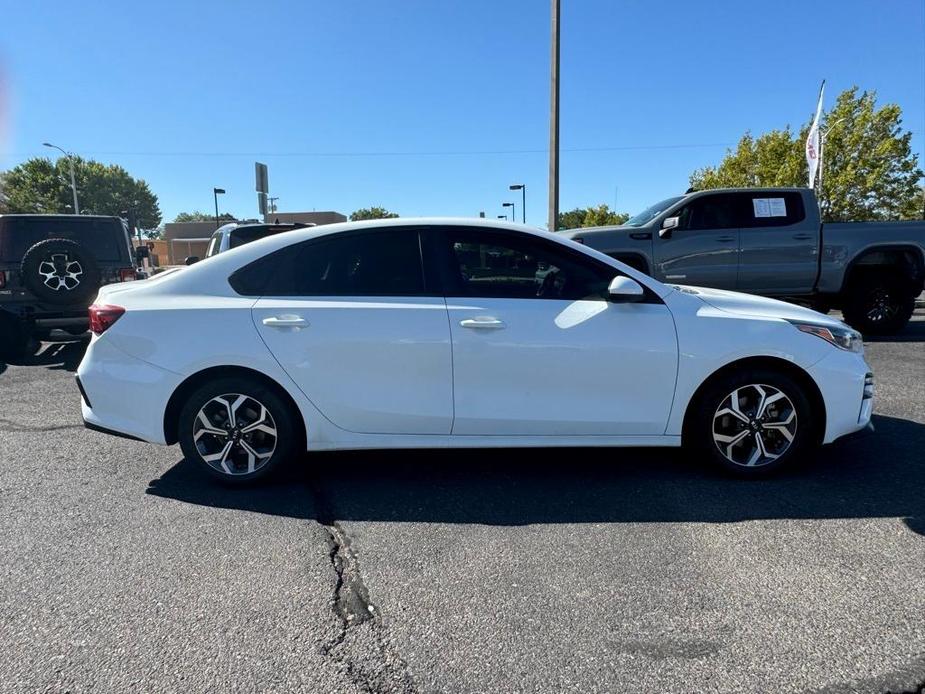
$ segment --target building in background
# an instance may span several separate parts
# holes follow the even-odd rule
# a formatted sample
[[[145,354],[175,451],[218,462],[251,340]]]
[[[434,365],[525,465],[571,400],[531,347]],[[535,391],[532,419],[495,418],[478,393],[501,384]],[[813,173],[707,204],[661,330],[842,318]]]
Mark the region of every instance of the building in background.
[[[211,236],[217,228],[214,221],[203,221],[201,222],[172,222],[164,225],[163,241],[159,243],[156,251],[160,265],[182,265],[188,256],[204,257]],[[331,211],[319,212],[277,212],[266,216],[265,221],[270,223],[307,222],[321,225],[348,221],[345,215]],[[254,223],[258,220],[236,220],[240,223],[249,221]],[[222,220],[221,226],[230,222]]]

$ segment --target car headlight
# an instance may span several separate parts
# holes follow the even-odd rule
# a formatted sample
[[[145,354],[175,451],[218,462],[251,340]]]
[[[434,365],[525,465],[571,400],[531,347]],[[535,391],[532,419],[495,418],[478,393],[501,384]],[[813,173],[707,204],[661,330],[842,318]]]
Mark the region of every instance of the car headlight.
[[[809,323],[795,322],[791,323],[800,331],[814,335],[823,339],[836,347],[847,351],[856,352],[862,352],[863,348],[863,340],[860,333],[848,327],[839,327]]]

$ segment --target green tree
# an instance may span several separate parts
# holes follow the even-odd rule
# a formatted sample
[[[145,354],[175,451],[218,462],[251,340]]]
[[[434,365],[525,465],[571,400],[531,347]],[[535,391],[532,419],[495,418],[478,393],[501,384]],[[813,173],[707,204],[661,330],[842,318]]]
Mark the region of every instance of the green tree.
[[[595,206],[584,208],[576,208],[570,211],[559,213],[557,225],[558,229],[569,229],[585,227],[619,225],[624,223],[630,216],[626,213],[618,213],[610,209],[606,203]]]
[[[630,218],[628,213],[618,213],[609,209],[608,205],[604,204],[587,208],[584,220],[582,226],[587,227],[597,226],[620,225]]]
[[[577,228],[582,226],[587,212],[587,208],[576,208],[572,210],[558,213],[557,220],[557,229],[570,229]]]
[[[177,215],[173,221],[175,223],[200,222],[209,221],[214,222],[216,218],[214,214],[210,213],[205,213],[197,210],[190,212],[182,212]],[[219,221],[229,222],[236,221],[235,217],[228,213],[220,213],[218,219]]]
[[[923,201],[920,183],[923,173],[918,166],[918,156],[911,151],[911,133],[901,128],[901,108],[891,103],[877,109],[875,92],[859,92],[856,86],[839,94],[834,107],[822,116],[820,130],[828,133],[824,141],[822,187],[817,189],[824,221],[910,219],[922,217]],[[719,165],[696,170],[690,177],[691,185],[698,189],[729,187],[806,186],[808,177],[803,146],[810,126],[809,121],[795,134],[788,125],[784,130],[775,130],[755,138],[749,132],[743,136],[734,150],[729,150]]]
[[[74,166],[80,212],[86,214],[121,216],[125,210],[134,209],[139,225],[146,227],[156,227],[162,220],[157,198],[144,180],[132,178],[123,167],[75,157]],[[46,158],[33,158],[3,173],[1,184],[7,210],[12,213],[72,213],[73,196],[71,190],[69,160],[63,157],[53,162]]]
[[[349,217],[350,221],[356,221],[377,219],[398,218],[399,216],[397,213],[391,212],[382,207],[376,206],[368,208],[362,208],[351,213]]]

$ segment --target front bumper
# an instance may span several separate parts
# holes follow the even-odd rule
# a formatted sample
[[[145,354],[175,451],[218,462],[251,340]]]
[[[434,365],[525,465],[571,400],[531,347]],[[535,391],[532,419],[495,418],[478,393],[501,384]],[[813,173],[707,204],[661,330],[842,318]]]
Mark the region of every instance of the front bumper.
[[[80,386],[82,415],[85,423],[89,428],[165,445],[164,414],[170,397],[184,377],[126,354],[104,336],[93,338],[77,371]]]
[[[845,435],[864,430],[870,424],[873,406],[873,388],[872,373],[862,354],[833,349],[830,353],[808,370],[820,389],[826,408],[826,424],[823,443],[829,443]]]

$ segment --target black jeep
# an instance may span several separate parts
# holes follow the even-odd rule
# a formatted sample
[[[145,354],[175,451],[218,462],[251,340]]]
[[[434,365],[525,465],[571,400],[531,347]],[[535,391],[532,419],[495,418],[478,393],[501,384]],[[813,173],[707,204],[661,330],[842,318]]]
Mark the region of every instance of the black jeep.
[[[53,329],[60,329],[79,336],[88,329],[88,309],[102,284],[136,279],[135,258],[125,224],[119,217],[13,214],[0,216],[0,357],[15,358],[35,350],[37,340],[47,338]]]

